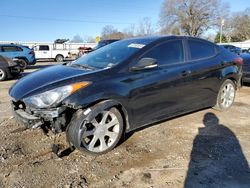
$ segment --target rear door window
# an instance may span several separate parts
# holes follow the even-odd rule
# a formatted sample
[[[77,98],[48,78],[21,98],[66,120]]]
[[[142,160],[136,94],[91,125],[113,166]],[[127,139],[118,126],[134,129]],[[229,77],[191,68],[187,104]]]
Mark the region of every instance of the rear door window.
[[[184,57],[182,40],[172,40],[159,45],[155,47],[149,51],[145,54],[144,54],[142,58],[152,58],[156,59],[159,65],[167,65],[171,64],[180,63],[184,61]]]
[[[212,44],[208,42],[196,40],[188,40],[188,44],[190,53],[190,59],[193,60],[203,59],[212,57],[216,55],[216,50],[215,45]]]

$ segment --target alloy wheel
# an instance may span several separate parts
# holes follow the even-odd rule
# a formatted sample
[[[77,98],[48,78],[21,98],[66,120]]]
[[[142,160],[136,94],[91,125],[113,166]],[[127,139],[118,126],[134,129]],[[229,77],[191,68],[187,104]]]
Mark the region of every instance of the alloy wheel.
[[[0,69],[0,80],[4,78],[5,76],[5,75],[4,71]]]
[[[231,83],[227,83],[223,88],[221,93],[220,102],[222,107],[223,105],[223,108],[228,108],[233,104],[235,96],[235,88]]]
[[[119,138],[120,127],[118,119],[114,113],[110,111],[102,111],[89,123],[86,124],[86,129],[83,133],[82,138],[82,143],[86,149],[92,152],[98,153],[103,152],[109,149]]]

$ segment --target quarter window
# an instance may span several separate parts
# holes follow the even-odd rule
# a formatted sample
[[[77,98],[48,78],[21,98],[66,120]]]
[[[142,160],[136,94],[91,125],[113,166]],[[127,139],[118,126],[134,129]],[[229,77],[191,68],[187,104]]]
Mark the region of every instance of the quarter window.
[[[200,41],[196,40],[188,40],[188,43],[190,51],[191,60],[195,60],[199,59],[208,58],[214,56],[216,54],[215,47],[214,45],[207,42]]]
[[[22,51],[24,50],[20,47],[16,47],[17,49],[17,51]]]
[[[173,40],[175,41],[170,41],[159,45],[155,47],[144,55],[143,54],[143,58],[152,58],[156,59],[160,66],[161,65],[165,65],[177,63],[180,63],[184,61],[183,49],[182,40]]]

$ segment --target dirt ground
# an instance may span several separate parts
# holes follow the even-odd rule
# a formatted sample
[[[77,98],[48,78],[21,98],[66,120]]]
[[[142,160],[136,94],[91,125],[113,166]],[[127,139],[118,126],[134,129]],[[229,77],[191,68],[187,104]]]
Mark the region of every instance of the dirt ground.
[[[60,158],[51,152],[51,145],[55,143],[67,147],[64,134],[54,135],[50,132],[46,134],[40,129],[26,130],[16,123],[11,114],[8,91],[15,80],[0,82],[0,187],[62,187],[137,187],[227,187],[250,187],[250,171],[248,163],[250,159],[250,86],[245,86],[237,92],[236,102],[228,112],[219,112],[212,109],[207,109],[162,122],[127,135],[125,140],[114,150],[102,156],[92,156],[76,151],[69,153],[65,153],[65,156]],[[41,62],[36,66],[26,71],[31,72],[38,68],[42,68],[52,63]]]

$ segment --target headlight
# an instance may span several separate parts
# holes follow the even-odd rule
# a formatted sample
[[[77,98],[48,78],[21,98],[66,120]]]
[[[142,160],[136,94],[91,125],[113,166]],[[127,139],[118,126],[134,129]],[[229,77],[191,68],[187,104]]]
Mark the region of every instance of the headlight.
[[[86,87],[91,83],[89,82],[79,82],[81,83],[77,83],[61,87],[51,90],[47,91],[43,93],[39,94],[26,98],[23,100],[25,104],[31,107],[36,108],[45,108],[49,107],[54,106],[59,103],[67,97],[75,92],[80,89]]]

